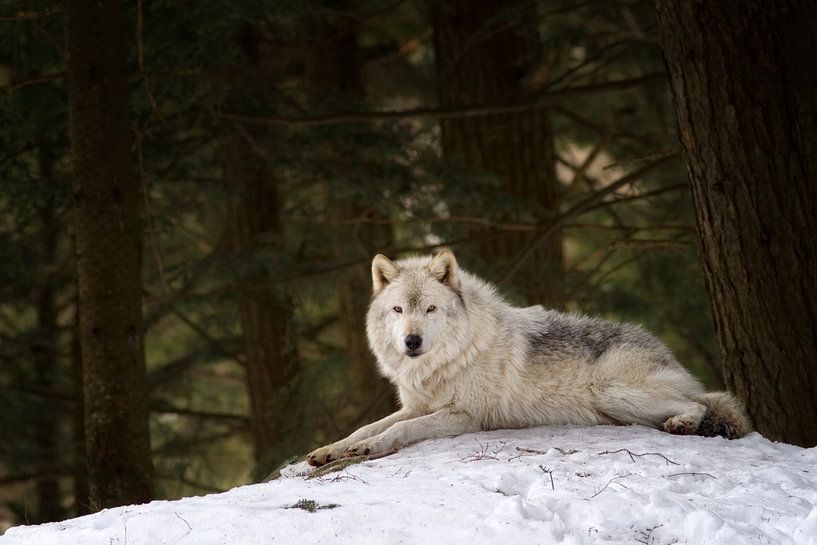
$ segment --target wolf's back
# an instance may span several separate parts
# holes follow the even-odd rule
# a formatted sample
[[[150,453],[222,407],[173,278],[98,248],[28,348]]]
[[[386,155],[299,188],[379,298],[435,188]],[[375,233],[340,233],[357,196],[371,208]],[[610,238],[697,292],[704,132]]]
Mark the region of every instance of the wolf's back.
[[[704,404],[708,409],[698,429],[697,434],[708,437],[721,436],[731,439],[740,438],[752,431],[752,425],[742,402],[732,394],[728,392],[711,392],[701,396],[700,402]]]

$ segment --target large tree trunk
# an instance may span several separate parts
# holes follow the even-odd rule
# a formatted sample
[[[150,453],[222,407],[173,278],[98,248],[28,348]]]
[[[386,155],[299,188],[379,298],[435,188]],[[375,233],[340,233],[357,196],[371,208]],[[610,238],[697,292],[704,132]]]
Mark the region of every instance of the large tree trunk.
[[[541,67],[540,48],[534,3],[524,1],[500,2],[492,0],[441,0],[433,3],[434,42],[436,58],[439,103],[443,109],[526,101],[534,75]],[[559,184],[556,177],[552,136],[545,110],[513,114],[498,114],[443,120],[441,124],[443,152],[450,163],[491,173],[499,178],[507,194],[534,205],[534,211],[543,219],[554,212],[558,204]],[[529,301],[557,307],[563,305],[562,282],[563,261],[561,231],[556,231],[518,272],[515,281]],[[530,241],[531,234],[512,233],[479,244],[484,259],[507,265],[516,259]],[[473,237],[485,237],[485,231],[474,230]]]
[[[71,151],[72,156],[77,266],[80,312],[88,472],[92,504],[99,508],[150,501],[153,495],[152,468],[146,396],[141,297],[139,191],[131,156],[125,43],[126,34],[120,1],[68,0],[65,7]]]
[[[817,250],[817,137],[817,65],[813,62],[817,55],[817,6],[811,0],[787,1],[706,2],[679,0],[657,2],[657,15],[675,104],[681,141],[686,151],[688,170],[697,217],[701,259],[715,318],[727,385],[745,399],[757,429],[769,438],[811,447],[817,443]]]
[[[374,420],[394,411],[396,403],[393,386],[377,372],[376,365],[366,339],[365,317],[371,294],[371,278],[369,259],[390,245],[393,237],[389,225],[372,223],[357,224],[351,232],[339,229],[332,243],[335,260],[342,261],[360,259],[363,263],[350,269],[338,283],[339,311],[346,353],[360,395],[356,397],[367,401],[359,406],[367,413],[360,414],[357,420]],[[315,109],[340,110],[352,103],[362,103],[365,99],[361,58],[357,38],[357,21],[354,15],[354,4],[346,0],[329,3],[344,15],[335,23],[317,22],[313,25],[315,32],[306,67],[306,79]],[[347,196],[350,192],[332,190],[332,184],[354,183],[357,172],[344,172],[342,167],[334,170],[335,179],[329,183],[329,212],[337,222],[354,218],[385,219],[382,213],[369,204],[363,204]],[[333,149],[334,154],[347,159],[346,163],[360,169],[349,157],[350,152],[342,147]]]

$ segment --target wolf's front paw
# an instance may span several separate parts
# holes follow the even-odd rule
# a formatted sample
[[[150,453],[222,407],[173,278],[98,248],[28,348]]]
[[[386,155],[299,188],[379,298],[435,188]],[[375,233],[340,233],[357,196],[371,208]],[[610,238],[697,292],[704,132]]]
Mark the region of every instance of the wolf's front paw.
[[[340,445],[337,443],[336,443],[322,447],[313,451],[307,455],[307,460],[308,464],[317,467],[324,465],[343,456],[345,445]]]
[[[390,449],[391,445],[386,445],[375,437],[357,442],[347,448],[344,453],[345,457],[380,454]]]

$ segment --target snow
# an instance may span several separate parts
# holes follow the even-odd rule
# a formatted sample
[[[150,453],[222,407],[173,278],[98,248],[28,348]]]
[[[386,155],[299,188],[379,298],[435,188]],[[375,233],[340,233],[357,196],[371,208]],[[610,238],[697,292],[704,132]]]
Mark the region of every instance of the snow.
[[[268,483],[239,487],[225,493],[111,509],[58,523],[10,528],[0,539],[0,545],[241,545],[285,543],[324,544],[354,543],[359,544],[435,543],[458,544],[634,544],[792,544],[817,545],[817,448],[805,449],[768,440],[756,433],[739,440],[676,436],[638,426],[624,427],[553,427],[485,432],[424,442],[387,457],[355,465],[311,480],[300,474],[308,468],[302,463],[287,467],[282,478]]]

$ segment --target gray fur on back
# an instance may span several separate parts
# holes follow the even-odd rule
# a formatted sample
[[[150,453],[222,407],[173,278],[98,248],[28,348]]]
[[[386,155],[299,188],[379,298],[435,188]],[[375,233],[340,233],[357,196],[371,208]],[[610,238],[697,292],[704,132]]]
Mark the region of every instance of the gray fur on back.
[[[547,363],[555,358],[562,358],[569,354],[573,358],[595,361],[609,349],[615,347],[637,348],[652,351],[655,356],[655,362],[665,365],[679,365],[668,349],[662,342],[639,326],[634,324],[614,322],[575,314],[569,314],[543,309],[541,319],[535,321],[536,329],[527,335],[530,350],[529,355],[533,363]]]

